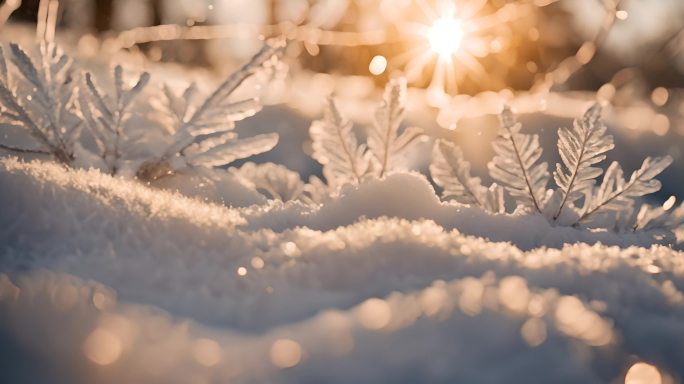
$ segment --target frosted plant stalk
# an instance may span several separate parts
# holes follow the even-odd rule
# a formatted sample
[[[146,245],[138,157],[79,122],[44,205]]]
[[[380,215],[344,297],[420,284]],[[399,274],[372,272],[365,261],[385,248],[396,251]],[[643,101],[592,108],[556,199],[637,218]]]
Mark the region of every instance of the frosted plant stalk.
[[[547,163],[540,161],[542,149],[539,143],[538,135],[529,135],[520,133],[521,125],[515,118],[514,114],[508,106],[505,106],[500,116],[501,128],[499,136],[493,144],[495,156],[488,166],[491,177],[500,182],[518,202],[524,205],[531,205],[537,212],[542,213],[544,198],[549,177]]]
[[[631,198],[643,196],[658,191],[661,187],[661,183],[654,178],[668,167],[672,163],[673,159],[669,156],[654,158],[647,157],[643,162],[642,165],[638,170],[634,171],[627,182],[623,177],[623,171],[617,162],[613,162],[607,170],[602,183],[589,205],[587,210],[581,216],[579,221],[585,220],[595,214],[612,210],[618,210],[626,205],[632,206],[633,202]]]
[[[430,168],[430,173],[435,183],[443,188],[442,199],[453,199],[459,203],[478,206],[490,212],[501,213],[505,211],[503,188],[495,184],[488,188],[482,186],[480,178],[471,176],[470,171],[470,163],[466,161],[460,148],[450,142],[441,139],[436,141],[433,150],[433,158]]]
[[[124,127],[130,116],[128,109],[135,97],[140,94],[149,81],[150,75],[145,71],[130,89],[125,89],[123,82],[123,69],[118,64],[114,69],[115,98],[112,103],[106,99],[96,85],[91,74],[86,72],[84,84],[79,93],[80,110],[86,125],[94,138],[100,152],[99,154],[107,165],[107,172],[113,175],[119,171],[122,154],[122,142],[125,138]]]
[[[382,178],[393,166],[394,160],[411,147],[421,135],[422,131],[415,127],[409,127],[399,134],[399,130],[405,110],[406,96],[406,79],[398,78],[390,81],[386,86],[381,106],[376,110],[374,124],[369,128],[367,142],[368,148],[373,155],[376,164],[378,176]]]
[[[74,147],[80,137],[82,122],[73,111],[73,99],[76,83],[71,59],[63,53],[55,44],[42,42],[39,47],[40,51],[38,65],[34,64],[29,55],[16,44],[10,43],[10,59],[17,71],[17,76],[11,76],[4,59],[4,53],[0,55],[0,104],[4,109],[1,123],[19,127],[27,131],[39,144],[39,148],[19,148],[3,145],[5,149],[13,150],[18,152],[50,154],[58,161],[65,164],[72,164],[75,158]]]
[[[558,149],[563,165],[558,163],[554,175],[556,183],[563,193],[560,205],[553,219],[557,220],[567,202],[573,202],[580,198],[583,190],[593,187],[596,178],[603,173],[602,169],[593,166],[606,158],[605,153],[614,147],[612,136],[605,134],[607,129],[601,118],[601,108],[600,104],[595,104],[585,112],[582,118],[574,120],[573,129],[562,128],[559,130]]]
[[[160,156],[143,162],[136,175],[143,180],[153,180],[188,168],[221,166],[246,157],[265,152],[273,148],[278,143],[278,135],[274,133],[259,135],[239,140],[234,130],[235,122],[254,115],[262,108],[257,97],[236,101],[229,100],[234,91],[249,78],[279,58],[284,48],[284,42],[274,42],[266,44],[244,65],[230,76],[212,93],[200,103],[195,103],[196,89],[193,83],[178,97],[169,87],[164,87],[162,99],[157,107],[172,120],[166,124],[171,133],[170,142]]]
[[[353,131],[352,123],[341,114],[333,98],[329,96],[327,100],[323,118],[313,122],[310,128],[310,133],[313,143],[313,158],[323,165],[323,173],[330,185],[337,187],[347,183],[359,184],[363,176],[369,172],[371,161],[371,154],[367,149],[366,145],[359,143]]]

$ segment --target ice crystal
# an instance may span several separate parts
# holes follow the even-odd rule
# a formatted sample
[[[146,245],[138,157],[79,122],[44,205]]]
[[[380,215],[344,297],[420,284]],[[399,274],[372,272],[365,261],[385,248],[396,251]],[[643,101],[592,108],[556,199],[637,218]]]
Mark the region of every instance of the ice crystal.
[[[547,183],[549,178],[547,163],[539,161],[542,153],[538,135],[521,134],[521,125],[515,118],[510,108],[506,106],[501,115],[501,128],[499,136],[493,144],[495,156],[488,166],[492,178],[500,182],[519,204],[532,207],[538,212],[542,212]]]
[[[163,110],[172,120],[168,128],[171,133],[170,143],[160,156],[144,161],[137,173],[138,177],[144,180],[153,180],[171,173],[199,167],[212,167],[226,165],[234,161],[270,150],[277,144],[278,135],[274,133],[239,139],[234,131],[235,122],[251,116],[258,112],[261,106],[257,98],[249,98],[244,100],[234,101],[231,97],[235,90],[247,79],[264,67],[272,64],[282,51],[283,45],[279,43],[268,43],[244,65],[230,76],[211,94],[201,102],[196,103],[196,87],[192,83],[179,97],[169,87],[164,87],[162,100],[159,104]]]
[[[114,75],[115,95],[114,100],[109,100],[97,86],[90,72],[85,74],[84,86],[79,89],[79,106],[83,119],[97,146],[98,154],[102,159],[105,172],[115,175],[122,169],[121,163],[123,155],[122,151],[126,146],[126,142],[129,138],[125,129],[126,124],[130,116],[129,107],[136,96],[140,94],[149,81],[150,75],[145,71],[130,89],[124,88],[123,73],[123,68],[118,65],[114,68]]]
[[[15,44],[10,44],[10,60],[17,72],[9,72],[0,46],[0,103],[2,107],[0,127],[5,128],[19,127],[27,132],[38,143],[38,147],[22,148],[1,144],[3,149],[21,153],[29,153],[50,154],[59,162],[70,164],[75,160],[74,148],[80,137],[82,122],[74,112],[74,100],[76,84],[72,60],[54,44],[41,42],[39,60],[36,64],[25,51]]]
[[[495,184],[488,188],[483,186],[480,178],[471,176],[470,171],[470,163],[465,161],[461,149],[452,143],[444,140],[437,140],[434,146],[432,163],[430,167],[430,173],[435,183],[443,188],[443,199],[452,199],[462,204],[473,204],[491,212],[500,213],[505,211],[503,188]]]
[[[359,143],[354,131],[352,122],[343,116],[332,97],[328,98],[322,119],[312,122],[310,133],[313,143],[313,158],[323,165],[323,173],[333,190],[345,184],[359,184],[365,176],[384,177],[387,173],[398,169],[397,161],[410,150],[422,134],[420,128],[410,127],[400,131],[405,105],[406,81],[402,78],[390,80],[386,87],[382,103],[376,111],[374,123],[367,131],[367,143]]]
[[[672,163],[672,157],[646,158],[641,167],[632,174],[629,180],[624,180],[622,168],[616,161],[608,168],[600,186],[595,186],[596,179],[603,173],[602,169],[593,166],[606,158],[606,152],[614,147],[612,136],[606,134],[607,129],[601,118],[601,108],[597,103],[586,111],[582,118],[575,120],[573,129],[562,128],[559,132],[558,147],[562,164],[557,164],[554,176],[558,189],[547,190],[549,175],[546,162],[541,162],[542,149],[537,135],[520,134],[521,127],[509,107],[504,107],[501,117],[502,130],[494,145],[495,157],[488,165],[491,176],[505,186],[506,190],[517,202],[516,210],[531,207],[557,225],[597,225],[618,230],[663,228],[672,229],[681,224],[681,214],[668,214],[670,208],[653,208],[644,204],[635,210],[635,198],[659,191],[661,184],[654,178]],[[470,164],[464,160],[462,152],[452,144],[439,139],[435,145],[430,169],[434,182],[444,189],[443,199],[452,199],[461,204],[476,205],[493,212],[504,212],[503,199],[495,184],[488,188],[482,186],[479,178],[470,175]]]

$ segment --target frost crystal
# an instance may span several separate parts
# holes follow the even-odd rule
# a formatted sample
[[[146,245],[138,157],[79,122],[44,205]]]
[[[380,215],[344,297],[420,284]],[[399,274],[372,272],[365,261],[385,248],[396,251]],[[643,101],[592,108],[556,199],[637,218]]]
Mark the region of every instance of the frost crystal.
[[[671,204],[658,208],[643,205],[636,211],[634,199],[660,190],[660,181],[653,179],[672,163],[672,157],[646,158],[640,168],[632,174],[629,180],[624,180],[622,168],[615,161],[607,170],[599,187],[594,187],[595,179],[602,174],[602,169],[591,167],[606,158],[605,153],[613,147],[612,136],[606,135],[606,127],[601,120],[601,108],[597,103],[587,110],[582,118],[574,121],[574,130],[560,129],[558,145],[563,165],[557,163],[557,170],[554,175],[559,189],[546,191],[549,176],[546,163],[540,161],[542,152],[537,135],[519,134],[521,127],[509,108],[505,107],[501,116],[502,130],[494,145],[495,157],[488,165],[492,177],[503,184],[512,197],[519,203],[517,208],[533,206],[538,212],[557,225],[571,225],[588,224],[617,230],[643,230],[657,228],[671,230],[684,223],[684,207],[670,214]],[[430,172],[435,183],[444,188],[443,199],[455,199],[459,203],[477,205],[490,212],[505,212],[503,193],[496,183],[489,188],[482,186],[479,178],[470,176],[470,164],[465,161],[459,147],[439,139],[435,144]],[[582,205],[577,207],[576,202],[584,196]]]
[[[588,208],[579,219],[584,221],[593,215],[613,211],[618,211],[627,207],[632,207],[634,203],[632,198],[643,196],[658,191],[662,184],[654,178],[672,163],[672,159],[669,155],[665,157],[653,159],[649,157],[645,159],[640,169],[634,171],[628,181],[624,179],[622,169],[618,163],[614,162],[610,165],[605,174],[602,183],[592,197],[588,198],[588,204],[585,204]]]
[[[605,153],[614,147],[612,136],[606,134],[607,129],[601,118],[601,108],[599,104],[595,104],[587,110],[582,118],[574,121],[574,129],[561,128],[559,131],[558,148],[563,165],[557,164],[554,176],[556,183],[563,193],[562,199],[554,219],[558,218],[567,202],[573,203],[582,196],[582,192],[593,187],[595,183],[595,179],[603,173],[602,169],[593,166],[606,158]]]
[[[471,176],[470,171],[470,163],[464,160],[462,151],[452,143],[442,140],[436,140],[433,151],[433,160],[430,166],[430,173],[435,183],[444,189],[442,195],[443,199],[452,199],[462,204],[476,205],[490,212],[501,213],[505,211],[503,188],[495,184],[488,188],[482,186],[480,178]]]
[[[371,154],[367,149],[366,145],[359,144],[353,130],[352,123],[343,117],[337,107],[333,98],[328,98],[323,119],[315,121],[311,124],[310,133],[313,143],[313,158],[323,165],[323,174],[330,185],[335,188],[347,183],[359,184],[363,176],[369,172],[371,161]]]
[[[327,101],[323,118],[312,123],[310,133],[313,143],[313,158],[323,165],[323,173],[331,187],[335,189],[345,184],[359,184],[364,176],[370,175],[382,178],[389,172],[398,169],[397,160],[414,146],[423,131],[418,128],[411,127],[399,132],[405,108],[406,80],[402,78],[392,80],[386,85],[382,105],[376,110],[374,124],[367,131],[367,144],[360,144],[353,130],[353,124],[342,115],[331,96]]]
[[[399,130],[405,110],[406,88],[406,81],[403,77],[389,81],[385,90],[382,104],[376,111],[374,124],[368,131],[367,145],[374,158],[375,166],[379,177],[383,177],[389,169],[393,169],[393,161],[411,148],[423,131],[415,127],[409,127],[399,134]]]
[[[2,149],[23,153],[35,153],[50,154],[58,161],[69,165],[75,160],[74,147],[79,138],[82,125],[80,120],[73,112],[73,105],[75,82],[71,59],[52,43],[40,43],[40,60],[37,67],[27,53],[15,44],[10,44],[11,60],[18,73],[17,78],[11,77],[0,46],[0,103],[3,108],[0,118],[0,126],[10,127],[17,126],[27,131],[39,144],[39,148],[17,148],[1,144]]]
[[[634,231],[656,229],[660,228],[673,231],[680,227],[684,224],[684,203],[677,208],[673,210],[676,198],[672,195],[662,206],[653,207],[647,204],[643,204],[639,210],[632,214],[629,221],[620,229],[630,229]]]
[[[84,84],[79,93],[79,101],[80,109],[83,119],[97,146],[98,154],[103,160],[104,170],[113,175],[117,174],[121,168],[122,150],[126,145],[129,138],[125,131],[125,126],[130,116],[128,108],[135,97],[140,94],[148,82],[150,77],[148,73],[144,72],[131,89],[125,89],[123,83],[123,70],[121,66],[117,65],[114,70],[115,97],[113,101],[108,100],[97,87],[91,74],[86,72]]]
[[[547,163],[539,161],[542,153],[538,135],[529,135],[520,133],[521,125],[516,119],[509,107],[505,106],[501,116],[501,128],[499,136],[493,144],[495,156],[488,166],[492,178],[500,182],[516,200],[520,204],[533,207],[537,212],[542,212],[549,176]]]
[[[274,133],[259,135],[240,140],[233,130],[235,126],[234,122],[253,115],[261,109],[259,101],[255,98],[237,101],[233,101],[229,98],[243,82],[264,67],[273,64],[282,51],[283,43],[268,43],[247,63],[225,80],[216,90],[200,103],[195,103],[196,89],[192,83],[179,97],[167,87],[164,88],[162,100],[158,103],[165,114],[170,115],[171,123],[168,127],[171,134],[171,142],[159,157],[144,161],[137,173],[138,177],[144,180],[153,180],[168,174],[191,168],[220,166],[228,164],[235,160],[244,158],[270,150],[277,144],[278,135]]]
[[[244,184],[260,192],[270,199],[276,199],[284,202],[297,199],[301,196],[304,191],[305,186],[300,177],[299,174],[281,165],[272,163],[256,164],[252,162],[247,162],[239,168],[231,168],[230,171]]]

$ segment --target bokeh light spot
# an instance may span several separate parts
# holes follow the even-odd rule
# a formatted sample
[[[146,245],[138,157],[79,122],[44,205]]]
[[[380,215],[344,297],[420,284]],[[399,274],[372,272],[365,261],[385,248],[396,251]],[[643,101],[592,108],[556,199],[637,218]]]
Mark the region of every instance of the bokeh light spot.
[[[97,328],[87,337],[83,345],[83,350],[86,357],[93,362],[99,365],[110,365],[119,359],[122,351],[122,346],[120,338],[115,334],[108,330],[100,328]]]
[[[639,362],[631,366],[625,377],[625,384],[662,384],[662,379],[661,375],[659,371],[656,367],[646,363]]]
[[[221,362],[222,356],[221,348],[217,342],[210,339],[202,338],[195,341],[192,346],[192,354],[196,361],[201,365],[208,367],[214,366]]]
[[[300,345],[296,342],[290,339],[279,339],[273,343],[270,349],[270,357],[272,364],[279,368],[288,368],[296,366],[301,361],[302,355],[302,350]]]
[[[358,309],[358,319],[362,326],[368,329],[377,330],[382,328],[389,324],[392,315],[390,306],[386,301],[376,298],[371,298],[361,304]]]
[[[369,69],[370,73],[377,76],[385,72],[388,63],[386,58],[385,57],[380,55],[376,55],[371,60],[369,65]]]
[[[265,263],[263,259],[257,256],[252,258],[250,263],[253,268],[258,269],[262,269],[265,265]]]
[[[547,335],[546,325],[542,319],[536,318],[530,318],[525,322],[521,328],[521,335],[523,339],[529,346],[534,347],[541,345],[546,339]]]

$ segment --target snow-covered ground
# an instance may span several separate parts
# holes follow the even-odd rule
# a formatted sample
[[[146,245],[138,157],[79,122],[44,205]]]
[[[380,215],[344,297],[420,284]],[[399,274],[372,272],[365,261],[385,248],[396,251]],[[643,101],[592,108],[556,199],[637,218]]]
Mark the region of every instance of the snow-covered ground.
[[[49,156],[0,151],[0,383],[502,383],[684,383],[684,229],[613,230],[561,225],[521,204],[514,212],[511,195],[507,196],[508,213],[491,213],[476,206],[444,202],[434,188],[445,184],[428,177],[435,138],[459,144],[473,172],[468,181],[501,182],[486,173],[500,129],[493,116],[501,110],[501,96],[492,92],[456,102],[445,113],[458,120],[457,130],[444,129],[444,119],[419,102],[421,90],[411,89],[406,96],[406,121],[395,126],[395,136],[416,125],[426,134],[400,159],[406,163],[377,173],[371,163],[366,174],[338,181],[324,159],[337,146],[312,142],[309,126],[320,118],[326,96],[335,93],[340,113],[356,123],[347,133],[364,162],[375,156],[371,134],[377,111],[389,114],[387,91],[381,108],[371,79],[296,72],[262,88],[263,111],[252,99],[245,108],[232,93],[208,107],[208,122],[185,119],[217,85],[216,78],[173,66],[143,62],[152,78],[129,111],[133,137],[121,164],[105,164],[107,149],[96,163],[81,162],[84,148],[93,153],[97,143],[90,126],[66,166],[49,160]],[[670,155],[674,165],[662,174],[663,188],[653,201],[658,206],[672,194],[682,196],[680,139],[672,130],[667,138],[620,128],[618,111],[607,108],[607,118],[616,148],[606,159],[620,161],[628,175],[648,156]],[[533,113],[521,116],[525,134],[539,134],[544,156],[528,163],[565,161],[556,149],[559,126],[572,126],[567,116],[580,117],[593,96],[570,97],[551,94],[544,101],[547,114]],[[130,92],[109,68],[110,61],[126,63],[125,79],[144,79],[131,60],[106,56],[77,59],[78,71],[90,70],[106,96]],[[26,124],[3,124],[2,144],[35,150],[36,141],[25,133]],[[208,153],[233,139],[232,123],[240,138],[280,136],[260,148]],[[102,118],[112,106],[98,105],[95,86],[87,88],[73,112],[81,119],[89,111]],[[22,55],[14,48],[7,83],[22,92],[33,92],[16,62]],[[190,107],[175,91],[186,88],[191,80],[199,82],[199,100]],[[154,109],[164,83],[170,86],[169,111]],[[511,104],[522,113],[541,101],[516,95]],[[158,178],[143,179],[143,159],[156,160]],[[254,75],[235,93],[250,98],[255,84],[265,80]],[[43,107],[18,93],[3,102],[21,100],[28,110]],[[313,175],[327,178],[328,186],[305,182]],[[326,196],[318,200],[303,192],[307,186]],[[31,114],[40,125],[50,108]],[[268,200],[263,189],[290,201]],[[657,190],[652,173],[644,189]],[[226,134],[221,144],[204,136]],[[161,112],[166,119],[150,119],[150,112]],[[228,109],[234,114],[212,120]]]
[[[641,364],[630,370],[630,377],[662,378],[662,382],[681,382],[684,377],[684,260],[671,236],[653,232],[623,236],[552,227],[542,217],[490,215],[476,209],[441,203],[424,176],[403,173],[351,187],[316,209],[297,203],[267,202],[254,192],[243,190],[220,206],[88,170],[67,170],[57,164],[0,159],[0,270],[0,330],[1,382],[194,383],[446,382],[621,383],[634,363],[645,362],[658,369]]]

